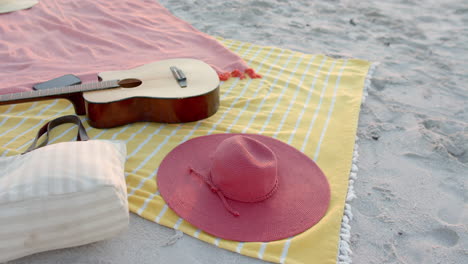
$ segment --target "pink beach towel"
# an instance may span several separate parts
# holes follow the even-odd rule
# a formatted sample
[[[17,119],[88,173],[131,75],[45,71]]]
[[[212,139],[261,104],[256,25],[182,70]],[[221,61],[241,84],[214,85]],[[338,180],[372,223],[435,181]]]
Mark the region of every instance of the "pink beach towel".
[[[97,79],[97,72],[128,69],[155,61],[173,58],[193,58],[205,61],[217,71],[222,81],[233,76],[243,78],[245,73],[254,78],[260,77],[253,72],[241,58],[227,49],[212,37],[197,30],[189,24],[173,15],[155,0],[140,0],[124,1],[102,0],[98,1],[82,0],[41,0],[39,4],[29,9],[0,15],[0,94],[19,92],[31,89],[34,84],[70,73],[77,75],[85,82]]]

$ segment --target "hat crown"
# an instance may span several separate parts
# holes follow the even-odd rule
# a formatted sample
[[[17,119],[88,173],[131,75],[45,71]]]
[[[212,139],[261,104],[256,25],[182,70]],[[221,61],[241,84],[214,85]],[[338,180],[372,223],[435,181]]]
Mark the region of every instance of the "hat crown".
[[[211,180],[216,187],[220,189],[227,198],[243,202],[258,202],[266,199],[272,195],[276,189],[278,184],[277,171],[277,161],[276,156],[272,150],[261,142],[247,136],[237,135],[224,140],[218,146],[213,156],[213,161],[211,169]]]

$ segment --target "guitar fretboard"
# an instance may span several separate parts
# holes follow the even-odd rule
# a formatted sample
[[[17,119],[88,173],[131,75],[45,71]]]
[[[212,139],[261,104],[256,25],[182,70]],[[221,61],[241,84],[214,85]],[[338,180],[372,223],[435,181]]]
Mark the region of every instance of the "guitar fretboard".
[[[0,95],[0,102],[5,102],[18,100],[39,98],[44,97],[59,95],[72,94],[72,93],[92,91],[119,87],[119,80],[106,80],[108,81],[96,82],[92,82],[84,84],[52,88],[40,90],[36,90],[24,92]]]

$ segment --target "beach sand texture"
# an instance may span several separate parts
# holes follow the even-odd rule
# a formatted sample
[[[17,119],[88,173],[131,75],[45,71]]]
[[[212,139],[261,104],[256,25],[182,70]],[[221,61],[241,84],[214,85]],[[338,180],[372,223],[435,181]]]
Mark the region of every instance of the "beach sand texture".
[[[351,247],[354,263],[468,263],[468,193],[466,187],[468,177],[468,1],[407,0],[375,1],[230,1],[166,1],[161,2],[174,13],[208,34],[268,45],[283,47],[307,53],[323,53],[331,55],[356,57],[380,63],[376,69],[368,95],[361,111],[358,131],[359,143],[358,178],[354,183],[355,199],[351,202],[354,218],[351,224]]]
[[[366,100],[361,109],[358,131],[359,171],[353,187],[356,198],[352,199],[351,246],[353,263],[468,263],[468,194],[466,187],[468,172],[468,1],[404,0],[374,1],[329,0],[325,1],[247,0],[218,1],[214,0],[163,0],[159,1],[174,14],[204,32],[214,36],[291,49],[306,53],[358,58],[380,63],[374,74]],[[130,232],[110,240],[76,248],[40,253],[11,263],[155,263],[155,259],[162,263],[264,263],[259,260],[248,258],[184,236],[171,246],[161,247],[174,233],[170,230],[132,215]]]

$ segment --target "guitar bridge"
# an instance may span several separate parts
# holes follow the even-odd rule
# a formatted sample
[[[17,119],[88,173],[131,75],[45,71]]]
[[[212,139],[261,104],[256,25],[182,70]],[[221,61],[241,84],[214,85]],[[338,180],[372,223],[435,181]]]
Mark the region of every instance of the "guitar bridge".
[[[187,87],[187,79],[185,75],[182,70],[174,66],[171,66],[170,69],[174,77],[178,83],[181,88],[183,88]]]

